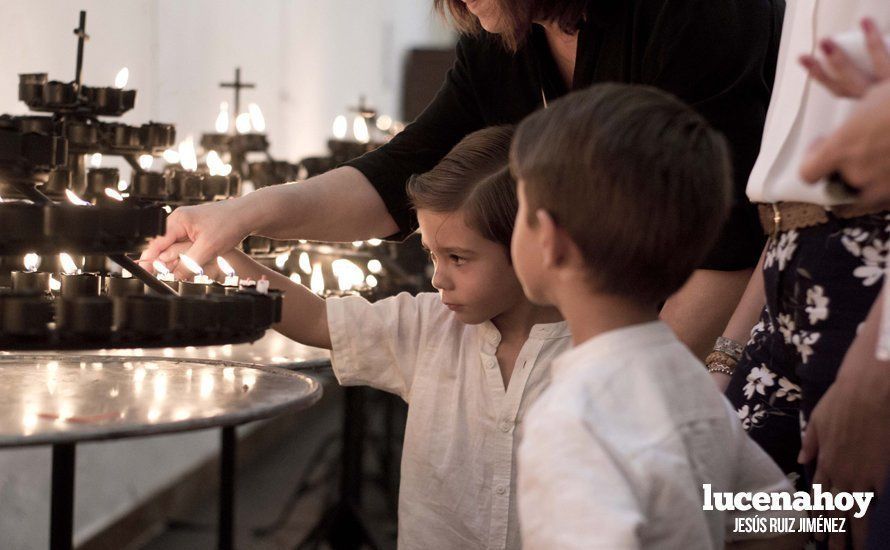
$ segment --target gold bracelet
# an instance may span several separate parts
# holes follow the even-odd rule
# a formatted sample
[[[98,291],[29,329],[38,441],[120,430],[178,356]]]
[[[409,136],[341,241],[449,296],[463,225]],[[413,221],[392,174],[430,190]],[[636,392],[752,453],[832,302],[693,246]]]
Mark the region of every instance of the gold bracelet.
[[[725,352],[714,350],[706,357],[705,362],[706,366],[709,366],[713,363],[721,363],[730,368],[734,368],[738,362],[735,358]]]

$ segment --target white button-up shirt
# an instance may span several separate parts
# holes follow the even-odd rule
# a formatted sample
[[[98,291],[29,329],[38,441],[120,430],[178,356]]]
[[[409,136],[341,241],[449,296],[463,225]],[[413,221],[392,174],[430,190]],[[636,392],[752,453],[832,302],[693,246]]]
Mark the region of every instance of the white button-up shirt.
[[[711,484],[713,492],[768,492],[791,491],[791,486],[779,468],[754,441],[748,437],[731,405],[715,388],[704,367],[663,323],[653,322],[612,331],[594,337],[556,359],[551,368],[552,382],[529,412],[519,456],[519,505],[523,544],[526,549],[685,549],[724,548],[724,540],[774,535],[732,533],[736,518],[771,517],[801,517],[801,512],[764,511],[703,511],[703,484]]]
[[[799,177],[799,168],[805,154],[816,139],[828,135],[848,118],[854,102],[836,97],[822,85],[810,78],[798,60],[802,54],[815,54],[820,40],[858,29],[862,17],[871,16],[883,32],[890,32],[890,2],[883,0],[788,0],[774,88],[765,126],[760,153],[749,179],[747,193],[751,201],[772,203],[785,201],[804,202],[826,206],[832,206],[853,200],[830,195],[824,183],[812,185],[806,183]]]
[[[401,468],[398,539],[400,548],[431,550],[458,548],[500,549],[520,547],[515,485],[515,455],[518,443],[517,425],[521,425],[528,408],[549,382],[549,361],[570,347],[570,336],[565,322],[535,325],[519,353],[509,385],[505,389],[496,356],[501,334],[491,322],[475,325],[462,324],[434,293],[423,293],[413,297],[406,293],[371,304],[358,296],[327,300],[327,308],[334,372],[342,385],[367,385],[400,395],[409,405]]]

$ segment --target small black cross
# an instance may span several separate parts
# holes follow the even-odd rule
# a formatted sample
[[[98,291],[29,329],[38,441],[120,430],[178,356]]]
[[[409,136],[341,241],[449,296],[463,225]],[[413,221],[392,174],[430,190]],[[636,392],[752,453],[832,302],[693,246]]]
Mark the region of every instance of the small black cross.
[[[79,14],[79,26],[72,31],[78,38],[78,44],[76,65],[75,80],[76,85],[79,91],[81,81],[81,77],[83,61],[84,42],[89,39],[89,36],[86,32],[86,12],[82,10]]]
[[[234,82],[226,83],[220,83],[220,87],[225,88],[234,88],[235,99],[234,102],[234,116],[237,117],[240,112],[240,97],[241,89],[251,89],[255,88],[255,83],[242,83],[241,78],[241,71],[239,66],[235,71],[235,77]]]

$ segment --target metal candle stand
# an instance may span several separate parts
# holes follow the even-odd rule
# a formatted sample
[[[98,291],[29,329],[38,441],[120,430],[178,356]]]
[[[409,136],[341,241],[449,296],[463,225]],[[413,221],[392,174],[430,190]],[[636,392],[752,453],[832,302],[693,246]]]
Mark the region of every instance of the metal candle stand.
[[[140,168],[139,154],[155,155],[175,144],[175,128],[170,124],[152,122],[138,126],[99,121],[98,116],[118,116],[133,108],[137,91],[106,87],[87,87],[81,81],[87,15],[81,11],[78,29],[73,30],[78,39],[76,74],[73,82],[51,81],[44,72],[19,75],[19,96],[32,110],[52,115],[0,116],[0,271],[0,281],[7,280],[12,288],[0,288],[0,350],[165,347],[229,344],[256,340],[281,317],[281,294],[212,284],[200,285],[182,297],[169,285],[158,280],[126,255],[165,231],[166,211],[155,201],[200,202],[234,194],[240,189],[240,178],[152,172]],[[72,548],[75,443],[53,443],[50,548]],[[90,272],[61,275],[60,293],[51,290],[51,272],[59,272],[56,265],[44,271],[8,270],[11,265],[22,266],[21,258],[10,264],[7,258],[28,253],[56,254],[63,250],[90,255],[83,269],[104,268],[104,256],[132,274],[131,278]],[[232,548],[234,530],[235,418],[222,428],[219,548]],[[87,169],[84,156],[91,153],[122,156],[134,170],[130,196],[121,201],[106,196],[117,190],[118,170],[110,168]],[[69,191],[93,204],[72,204],[56,202]],[[259,140],[247,137],[245,144],[260,145]]]

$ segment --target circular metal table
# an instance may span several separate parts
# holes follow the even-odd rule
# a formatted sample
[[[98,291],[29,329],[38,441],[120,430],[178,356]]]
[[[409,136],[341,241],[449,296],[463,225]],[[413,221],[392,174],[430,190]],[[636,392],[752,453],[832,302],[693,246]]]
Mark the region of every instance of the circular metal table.
[[[321,387],[317,381],[302,374],[277,368],[227,361],[178,359],[161,357],[143,357],[51,355],[22,355],[0,355],[0,387],[10,389],[0,397],[0,448],[46,445],[53,446],[50,548],[72,548],[75,448],[79,442],[139,437],[222,427],[219,548],[232,548],[235,426],[313,405],[321,396]]]

